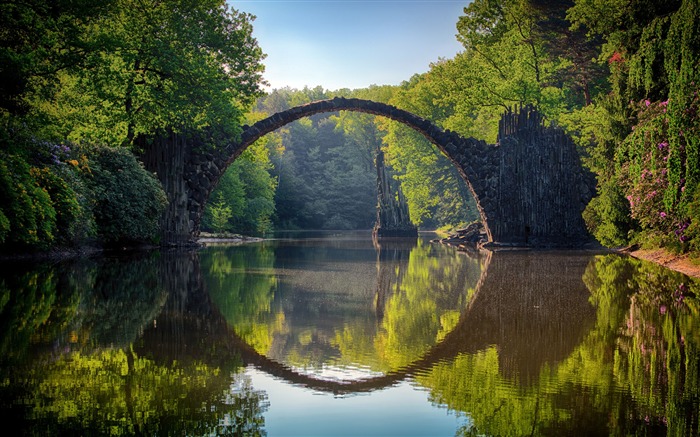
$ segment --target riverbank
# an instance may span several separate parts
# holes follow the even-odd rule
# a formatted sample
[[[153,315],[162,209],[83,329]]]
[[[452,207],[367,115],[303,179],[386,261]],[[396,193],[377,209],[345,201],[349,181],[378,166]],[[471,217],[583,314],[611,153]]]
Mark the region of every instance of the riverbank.
[[[700,278],[700,259],[694,258],[687,254],[674,254],[662,249],[631,249],[627,248],[619,251],[636,258],[656,263],[665,267],[685,274],[696,278]]]

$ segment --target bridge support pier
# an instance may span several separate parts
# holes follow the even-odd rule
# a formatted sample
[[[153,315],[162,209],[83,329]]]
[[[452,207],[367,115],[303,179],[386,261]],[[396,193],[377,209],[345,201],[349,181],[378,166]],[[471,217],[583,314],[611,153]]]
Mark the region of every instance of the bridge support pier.
[[[161,219],[161,246],[187,246],[196,245],[199,236],[202,212],[209,195],[215,186],[225,167],[218,155],[208,152],[197,135],[165,133],[152,138],[140,138],[138,142],[143,151],[142,160],[146,169],[155,173],[168,197],[168,205]]]

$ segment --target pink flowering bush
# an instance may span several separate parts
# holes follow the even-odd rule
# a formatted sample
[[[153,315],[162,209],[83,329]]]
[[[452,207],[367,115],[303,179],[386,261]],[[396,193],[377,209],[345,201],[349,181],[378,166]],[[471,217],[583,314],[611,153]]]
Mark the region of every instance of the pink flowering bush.
[[[637,224],[639,229],[635,239],[639,241],[649,241],[650,237],[668,247],[685,251],[698,232],[697,222],[700,218],[697,214],[692,214],[687,199],[685,175],[689,164],[693,166],[698,164],[687,163],[683,135],[674,135],[670,130],[668,101],[658,102],[643,100],[635,105],[638,113],[638,122],[631,133],[617,150],[616,160],[620,165],[618,172],[618,178],[630,207],[630,214]]]
[[[627,184],[626,189],[626,197],[629,202],[631,215],[638,223],[643,230],[652,231],[659,231],[665,234],[671,232],[674,228],[674,223],[677,219],[672,211],[667,211],[663,201],[663,195],[668,185],[665,168],[651,170],[643,168],[637,180]],[[645,162],[649,162],[648,158]]]

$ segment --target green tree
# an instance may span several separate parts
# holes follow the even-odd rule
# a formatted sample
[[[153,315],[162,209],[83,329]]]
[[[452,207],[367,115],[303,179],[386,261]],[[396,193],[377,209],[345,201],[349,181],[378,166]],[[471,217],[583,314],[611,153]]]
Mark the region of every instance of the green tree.
[[[231,207],[226,205],[223,198],[223,194],[219,193],[216,202],[210,204],[209,206],[211,217],[211,225],[214,230],[215,231],[220,233],[226,231],[228,227],[230,219],[233,215]]]
[[[371,119],[359,119],[348,113],[344,112],[340,114],[321,114],[306,118],[290,124],[280,132],[279,153],[273,156],[274,174],[278,181],[278,187],[275,198],[276,212],[275,222],[277,228],[336,229],[370,229],[375,219],[376,193],[374,172],[372,168],[372,146],[366,140],[377,141],[371,138],[371,132],[361,132],[366,128],[376,131],[375,127],[371,126]],[[313,89],[275,91],[259,107],[269,107],[274,104],[283,108],[331,96],[318,87]],[[283,106],[279,104],[283,96],[286,102]],[[348,127],[354,123],[357,129]]]
[[[56,210],[52,204],[50,194],[40,186],[40,181],[36,179],[36,174],[23,159],[15,155],[5,155],[0,163],[0,198],[2,205],[0,209],[0,214],[3,219],[0,222],[0,243],[5,243],[10,247],[46,248],[54,241],[56,228]]]
[[[64,0],[47,1],[43,0],[30,0],[28,1],[8,1],[0,4],[0,20],[3,24],[3,30],[0,34],[0,105],[1,111],[16,115],[23,115],[31,110],[31,101],[36,98],[48,99],[59,91],[58,83],[59,73],[68,69],[83,68],[88,66],[86,54],[99,49],[100,44],[86,33],[86,28],[93,26],[117,3],[111,0],[101,2]]]
[[[627,209],[632,213],[632,226],[618,228],[617,233],[628,234],[630,239],[682,250],[692,246],[694,218],[690,213],[698,188],[700,146],[697,137],[697,93],[700,74],[697,69],[699,28],[698,4],[696,0],[666,2],[601,2],[593,0],[580,0],[569,10],[568,17],[575,26],[579,26],[602,40],[600,61],[609,67],[610,94],[596,103],[598,107],[595,111],[580,111],[578,122],[573,130],[581,133],[581,143],[589,152],[593,168],[602,184],[620,184],[629,203]],[[622,223],[609,220],[627,213],[623,208],[606,217],[590,215],[597,221],[612,229]],[[589,129],[593,123],[607,127],[603,129]]]
[[[96,25],[85,30],[91,37],[106,42],[101,50],[89,53],[90,69],[80,69],[74,77],[65,78],[62,83],[64,92],[58,107],[70,114],[66,127],[71,139],[105,142],[115,145],[130,145],[138,135],[152,135],[160,130],[181,131],[211,129],[210,134],[230,138],[240,132],[239,123],[246,109],[260,93],[263,54],[252,36],[252,16],[232,9],[222,0],[207,0],[202,2],[118,0]]]
[[[215,204],[210,203],[205,207],[203,225],[204,229],[211,228],[218,231],[226,230],[241,233],[264,234],[272,229],[272,217],[275,212],[275,206],[274,199],[277,188],[277,180],[271,175],[272,167],[270,153],[276,153],[277,138],[275,134],[270,134],[250,147],[226,170],[210,198],[216,200]]]

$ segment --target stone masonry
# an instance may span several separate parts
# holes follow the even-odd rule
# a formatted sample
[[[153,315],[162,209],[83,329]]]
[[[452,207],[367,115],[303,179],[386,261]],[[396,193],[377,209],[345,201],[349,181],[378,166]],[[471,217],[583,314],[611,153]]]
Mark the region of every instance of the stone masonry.
[[[582,167],[575,146],[560,129],[545,127],[541,116],[531,107],[508,113],[502,119],[498,144],[492,145],[442,129],[430,121],[390,105],[361,99],[336,98],[311,103],[283,111],[244,128],[240,139],[214,151],[202,146],[195,138],[185,139],[172,136],[159,140],[167,143],[156,149],[159,155],[144,159],[147,168],[158,173],[171,202],[163,221],[163,244],[180,245],[194,242],[198,236],[204,206],[226,168],[252,143],[263,136],[298,119],[320,113],[330,113],[345,110],[383,116],[405,124],[423,135],[449,158],[466,182],[476,201],[490,244],[505,245],[559,247],[573,247],[591,241],[580,214],[593,195],[593,179]],[[178,167],[167,170],[164,166]]]

